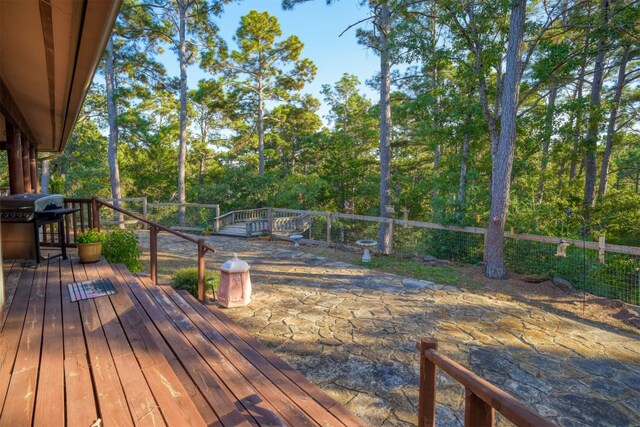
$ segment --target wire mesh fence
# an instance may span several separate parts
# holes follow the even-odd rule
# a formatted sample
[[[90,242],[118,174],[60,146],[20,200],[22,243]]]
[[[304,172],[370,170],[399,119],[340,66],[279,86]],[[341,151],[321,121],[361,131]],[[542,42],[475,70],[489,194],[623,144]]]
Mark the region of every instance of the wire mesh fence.
[[[598,251],[578,245],[567,247],[566,256],[557,256],[557,245],[548,243],[507,238],[505,242],[505,261],[509,269],[519,274],[533,274],[557,276],[569,281],[575,289],[583,290],[596,295],[614,299],[619,299],[632,304],[640,304],[640,256],[631,254],[607,252],[603,262],[601,262]]]
[[[619,299],[632,304],[640,305],[640,248],[604,244],[603,240],[598,243],[589,241],[567,240],[571,243],[563,254],[558,249],[561,239],[553,237],[505,233],[504,257],[508,269],[516,273],[530,275],[557,276],[569,281],[574,288],[608,298]],[[272,222],[296,215],[308,215],[310,227],[304,227],[304,238],[355,248],[357,240],[377,240],[381,222],[393,227],[392,253],[405,257],[422,257],[429,255],[438,259],[468,264],[478,264],[484,260],[484,229],[475,227],[459,227],[398,219],[387,219],[327,212],[272,209]],[[152,221],[166,226],[198,231],[206,230],[220,214],[218,205],[189,204],[181,205],[185,210],[185,224],[178,227],[179,204],[161,203],[146,203],[146,199],[123,199],[120,204],[126,209]],[[113,213],[103,211],[101,221],[119,222],[116,217],[106,218]]]
[[[148,203],[148,219],[152,221],[168,227],[179,228],[187,230],[205,230],[213,226],[214,220],[219,214],[219,209],[218,205],[206,204],[192,204],[188,203],[183,205],[170,203]],[[179,222],[179,215],[181,207],[184,209],[184,221],[181,225]]]
[[[100,209],[100,224],[107,227],[118,226],[123,225],[129,228],[134,228],[137,226],[143,227],[134,218],[127,217],[120,213],[109,209]],[[117,199],[108,198],[100,199],[102,201],[116,205],[123,209],[133,213],[141,217],[146,217],[147,198],[142,198],[131,198]]]
[[[640,248],[609,245],[572,240],[565,254],[558,254],[558,246],[561,242],[560,238],[530,235],[520,235],[505,233],[504,260],[509,270],[520,274],[559,277],[569,281],[574,288],[607,298],[619,299],[631,304],[640,304]],[[422,257],[429,255],[439,259],[468,264],[477,264],[484,261],[484,229],[472,227],[457,227],[411,221],[393,220],[393,254],[405,257]],[[319,212],[311,214],[312,224],[304,237],[314,240],[356,247],[356,240],[369,239],[377,240],[381,218]]]

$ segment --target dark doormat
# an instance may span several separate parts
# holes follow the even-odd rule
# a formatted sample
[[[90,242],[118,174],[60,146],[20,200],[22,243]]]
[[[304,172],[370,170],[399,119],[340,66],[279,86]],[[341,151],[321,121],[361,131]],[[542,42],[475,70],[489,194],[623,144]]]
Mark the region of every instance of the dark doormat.
[[[117,292],[109,279],[98,279],[89,281],[67,284],[70,297],[72,302],[115,294]]]

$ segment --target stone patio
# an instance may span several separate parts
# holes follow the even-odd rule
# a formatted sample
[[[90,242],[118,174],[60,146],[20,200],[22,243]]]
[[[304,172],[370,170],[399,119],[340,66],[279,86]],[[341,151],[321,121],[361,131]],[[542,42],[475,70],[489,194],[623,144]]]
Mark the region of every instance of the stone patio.
[[[415,344],[422,337],[433,335],[440,341],[440,351],[527,403],[561,426],[628,426],[640,424],[640,337],[559,316],[523,302],[510,301],[487,294],[471,293],[443,283],[434,283],[404,278],[321,257],[284,245],[245,239],[214,236],[206,239],[220,250],[208,258],[207,266],[219,266],[235,252],[252,266],[253,300],[249,307],[225,310],[228,314],[293,366],[355,413],[373,425],[388,426],[414,425],[417,421],[417,406],[419,365]],[[465,390],[448,376],[440,374],[438,381],[438,426],[462,426]],[[159,249],[173,257],[195,258],[195,245],[160,233]],[[148,244],[145,233],[140,235],[143,247]],[[499,417],[499,424],[509,424]]]

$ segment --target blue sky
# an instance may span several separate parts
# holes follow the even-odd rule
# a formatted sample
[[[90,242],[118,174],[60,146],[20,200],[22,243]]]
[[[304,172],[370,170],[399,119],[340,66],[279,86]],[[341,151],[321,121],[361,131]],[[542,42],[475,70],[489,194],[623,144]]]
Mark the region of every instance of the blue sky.
[[[375,101],[377,94],[363,83],[375,74],[379,68],[379,58],[372,52],[357,44],[354,27],[339,38],[340,33],[350,25],[367,16],[367,8],[358,6],[358,0],[340,0],[327,7],[325,0],[314,0],[297,6],[292,10],[283,12],[280,0],[245,0],[228,5],[218,23],[222,36],[227,42],[230,48],[236,48],[232,39],[240,23],[240,18],[251,10],[266,11],[278,18],[284,38],[294,34],[298,36],[304,45],[302,56],[311,59],[318,68],[315,80],[302,91],[311,94],[322,101],[320,91],[323,84],[333,85],[345,72],[356,75],[362,83],[361,90],[371,99]],[[208,76],[196,66],[190,68],[188,80],[189,88],[194,88],[199,80]],[[162,57],[170,74],[178,75],[177,60],[173,52],[168,52]],[[323,104],[319,113],[323,118],[329,110]]]

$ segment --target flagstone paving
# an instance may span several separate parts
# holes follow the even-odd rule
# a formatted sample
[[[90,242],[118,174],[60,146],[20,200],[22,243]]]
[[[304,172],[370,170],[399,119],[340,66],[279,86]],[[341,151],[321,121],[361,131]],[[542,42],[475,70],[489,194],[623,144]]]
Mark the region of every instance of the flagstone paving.
[[[276,245],[253,240],[215,236],[206,239],[220,249],[207,264],[219,265],[235,252],[251,265],[253,296],[250,306],[224,311],[280,356],[356,414],[374,425],[391,426],[414,425],[417,421],[417,405],[419,365],[415,344],[421,337],[434,336],[439,340],[440,351],[528,404],[561,426],[640,426],[640,337],[613,330],[604,330],[586,321],[580,322],[551,313],[525,303],[467,291],[442,283],[431,283],[374,271],[339,261],[334,261],[280,244]],[[462,426],[464,389],[448,376],[438,374],[438,426]],[[195,246],[160,234],[159,250],[195,258]],[[500,417],[499,424],[508,425]]]

